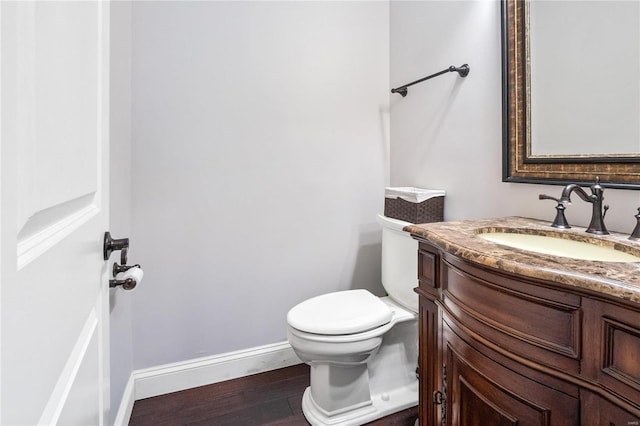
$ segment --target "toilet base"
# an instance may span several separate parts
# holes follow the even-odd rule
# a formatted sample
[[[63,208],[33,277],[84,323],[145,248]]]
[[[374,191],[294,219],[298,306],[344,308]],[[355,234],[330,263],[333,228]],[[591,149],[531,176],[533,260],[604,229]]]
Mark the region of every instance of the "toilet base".
[[[305,390],[302,401],[302,410],[307,420],[314,426],[358,426],[417,405],[419,384],[415,372],[418,361],[418,326],[417,315],[397,305],[388,298],[381,298],[394,311],[395,325],[383,335],[382,341],[377,352],[364,364],[349,365],[332,363],[307,361],[311,366],[311,386]],[[319,398],[314,400],[314,394]]]
[[[311,425],[316,426],[358,426],[417,405],[418,403],[418,390],[417,383],[412,386],[407,386],[371,396],[372,404],[339,414],[331,416],[325,415],[322,411],[315,403],[311,394],[310,386],[305,390],[302,401],[302,408],[304,416]]]

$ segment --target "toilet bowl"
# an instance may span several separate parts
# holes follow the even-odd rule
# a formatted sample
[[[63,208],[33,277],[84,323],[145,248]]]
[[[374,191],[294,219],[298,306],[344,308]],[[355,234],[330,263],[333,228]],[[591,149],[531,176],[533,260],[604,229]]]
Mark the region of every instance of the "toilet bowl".
[[[418,401],[418,384],[416,373],[418,351],[417,342],[417,295],[412,291],[417,285],[417,242],[401,229],[409,223],[381,216],[377,217],[383,228],[382,278],[388,297],[378,297],[363,289],[342,291],[321,295],[302,302],[291,309],[287,316],[289,342],[300,360],[310,365],[311,381],[303,396],[302,407],[306,419],[313,425],[360,425],[416,405]]]

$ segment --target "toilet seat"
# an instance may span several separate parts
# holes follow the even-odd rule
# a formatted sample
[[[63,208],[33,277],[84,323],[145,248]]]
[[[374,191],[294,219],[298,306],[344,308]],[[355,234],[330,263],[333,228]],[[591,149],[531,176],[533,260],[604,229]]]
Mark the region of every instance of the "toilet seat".
[[[329,336],[337,336],[358,334],[373,330],[391,322],[392,316],[392,311],[382,300],[366,290],[360,289],[330,293],[318,296],[302,302],[291,309],[286,317],[289,326],[305,334]]]

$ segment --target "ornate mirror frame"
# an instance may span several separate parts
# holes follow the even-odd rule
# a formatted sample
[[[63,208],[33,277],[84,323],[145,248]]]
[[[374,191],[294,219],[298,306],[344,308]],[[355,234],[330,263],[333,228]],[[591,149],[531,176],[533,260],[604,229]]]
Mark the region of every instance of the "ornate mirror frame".
[[[530,156],[531,148],[529,67],[528,40],[529,23],[525,0],[501,0],[502,34],[502,87],[503,121],[503,182],[510,182],[556,184],[578,183],[591,184],[598,175],[606,187],[633,189],[640,189],[640,156],[617,156],[613,155],[599,156],[580,155],[568,157],[554,156]]]

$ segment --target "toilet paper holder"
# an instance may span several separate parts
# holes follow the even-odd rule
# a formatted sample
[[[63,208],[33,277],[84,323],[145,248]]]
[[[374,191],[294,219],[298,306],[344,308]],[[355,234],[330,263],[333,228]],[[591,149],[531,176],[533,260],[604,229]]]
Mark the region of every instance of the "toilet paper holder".
[[[132,268],[136,267],[141,268],[141,264],[129,265],[119,265],[118,263],[114,263],[113,265],[112,272],[114,279],[118,273],[124,272]]]
[[[133,268],[141,268],[140,264],[130,265],[126,265],[129,245],[129,238],[113,239],[108,231],[104,233],[103,249],[103,257],[105,261],[109,259],[110,255],[115,251],[121,251],[120,264],[116,263],[113,264],[112,273],[114,279],[109,279],[109,287],[114,288],[120,286],[126,290],[131,290],[137,286],[137,280],[133,277],[129,277],[125,279],[116,279],[117,274],[125,272]]]
[[[136,280],[132,278],[128,278],[124,280],[117,280],[115,279],[109,280],[109,287],[111,288],[115,288],[118,286],[122,286],[123,289],[127,290],[131,290],[135,288],[137,284]]]
[[[124,279],[115,279],[118,273],[125,272],[133,268],[140,268],[141,270],[141,265],[137,264],[133,265],[119,265],[116,263],[114,263],[113,268],[113,273],[114,279],[109,280],[109,287],[114,288],[120,286],[126,290],[131,290],[135,288],[137,284],[137,280],[131,277]]]

